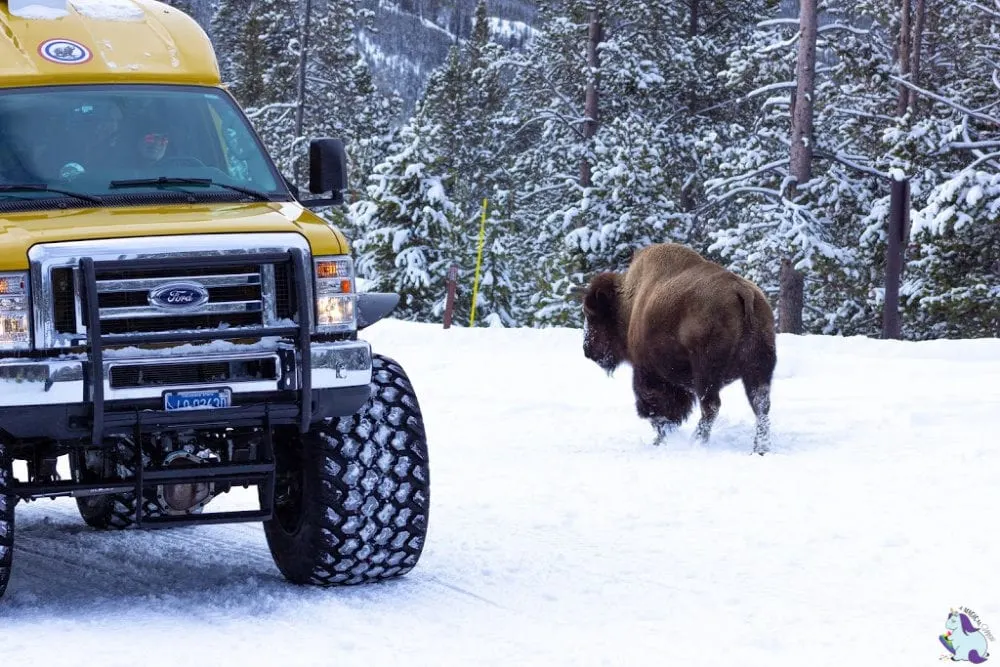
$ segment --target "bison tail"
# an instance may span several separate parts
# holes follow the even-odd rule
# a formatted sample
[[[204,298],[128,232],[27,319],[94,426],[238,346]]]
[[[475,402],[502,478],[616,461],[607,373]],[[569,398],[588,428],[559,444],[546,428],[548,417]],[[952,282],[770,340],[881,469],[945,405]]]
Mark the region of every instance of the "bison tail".
[[[754,328],[754,303],[756,296],[755,291],[741,282],[737,294],[743,305],[744,325],[744,332],[751,332]]]

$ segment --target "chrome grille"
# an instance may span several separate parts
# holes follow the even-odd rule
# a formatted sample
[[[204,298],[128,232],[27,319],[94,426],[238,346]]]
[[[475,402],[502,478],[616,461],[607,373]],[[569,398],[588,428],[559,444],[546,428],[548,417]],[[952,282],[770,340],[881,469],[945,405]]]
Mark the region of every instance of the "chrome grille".
[[[261,266],[239,267],[240,273],[227,268],[216,272],[201,270],[198,275],[179,275],[168,269],[157,271],[97,273],[97,285],[99,314],[103,333],[142,333],[169,330],[195,330],[208,328],[261,326],[277,318],[277,313],[264,313],[262,275]],[[196,285],[208,293],[207,303],[191,308],[167,308],[153,304],[151,297],[156,291],[174,284]],[[273,285],[267,285],[266,290],[273,293]],[[139,278],[127,274],[145,273]]]
[[[291,260],[281,262],[274,258],[296,248],[303,250],[305,262],[311,262],[308,245],[300,234],[267,234],[217,235],[42,244],[31,250],[33,294],[42,296],[34,302],[36,348],[43,348],[86,345],[85,309],[86,299],[79,262],[82,257],[95,258],[98,315],[103,335],[127,334],[152,335],[180,332],[226,330],[238,335],[240,329],[287,326],[295,319],[296,300],[291,277],[296,274]],[[189,307],[168,307],[151,299],[152,294],[174,284],[195,285],[197,293],[208,295]],[[187,270],[173,265],[186,260],[197,260],[197,267]],[[202,260],[219,255],[219,267]],[[132,260],[143,260],[137,266],[128,266]],[[310,283],[306,289],[311,300],[313,291]],[[261,257],[261,262],[252,262],[254,254]]]

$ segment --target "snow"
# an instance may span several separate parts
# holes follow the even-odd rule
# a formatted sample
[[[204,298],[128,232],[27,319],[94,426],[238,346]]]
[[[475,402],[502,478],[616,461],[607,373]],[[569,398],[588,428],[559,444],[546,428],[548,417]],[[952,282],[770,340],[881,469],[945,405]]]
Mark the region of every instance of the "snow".
[[[68,0],[77,12],[89,19],[111,21],[145,21],[145,12],[131,0]]]
[[[500,18],[491,15],[488,19],[489,29],[492,35],[505,39],[528,39],[536,37],[539,32],[531,26],[521,21]],[[473,26],[476,24],[475,17],[473,17],[472,22]]]
[[[1000,586],[996,563],[1000,410],[1000,339],[915,342],[781,335],[773,391],[774,452],[762,457],[752,456],[753,418],[739,383],[726,387],[712,441],[706,447],[690,442],[694,418],[665,446],[651,446],[653,430],[635,416],[627,366],[610,378],[582,355],[580,330],[451,327],[386,320],[362,332],[376,349],[401,361],[416,388],[429,434],[432,488],[429,536],[423,558],[410,575],[384,585],[328,590],[289,585],[278,574],[256,523],[103,534],[87,529],[68,498],[19,505],[12,582],[0,608],[0,637],[5,664],[184,665],[353,665],[643,665],[812,666],[937,664],[949,608],[967,605],[987,624],[1000,628]],[[209,504],[207,512],[246,506],[254,493],[240,489]]]
[[[12,15],[29,20],[50,20],[62,18],[68,15],[66,0],[9,0],[8,9]]]
[[[268,336],[260,338],[256,343],[233,343],[222,340],[217,340],[188,344],[166,348],[141,348],[134,346],[105,350],[104,355],[105,360],[152,358],[186,356],[210,354],[239,354],[260,351],[273,351],[281,337]],[[283,319],[275,322],[274,327],[287,327],[296,326],[292,320]],[[83,356],[66,355],[65,358],[83,358]]]

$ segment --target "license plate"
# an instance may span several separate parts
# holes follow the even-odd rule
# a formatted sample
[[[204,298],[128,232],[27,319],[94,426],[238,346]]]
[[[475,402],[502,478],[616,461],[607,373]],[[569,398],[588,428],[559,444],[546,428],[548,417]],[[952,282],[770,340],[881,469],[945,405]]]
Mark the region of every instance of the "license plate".
[[[232,406],[231,397],[231,390],[227,388],[219,389],[174,391],[164,392],[164,410],[171,411],[198,410],[228,408]]]

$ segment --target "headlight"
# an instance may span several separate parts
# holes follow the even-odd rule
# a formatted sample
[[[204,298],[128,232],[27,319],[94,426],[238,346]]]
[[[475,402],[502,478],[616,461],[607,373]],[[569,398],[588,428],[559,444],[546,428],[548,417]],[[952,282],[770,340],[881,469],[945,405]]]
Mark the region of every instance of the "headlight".
[[[0,350],[25,350],[30,348],[28,281],[27,273],[0,273]]]
[[[314,259],[314,271],[316,283],[317,330],[323,332],[352,330],[357,327],[355,310],[356,300],[352,259],[348,257],[320,257]]]

